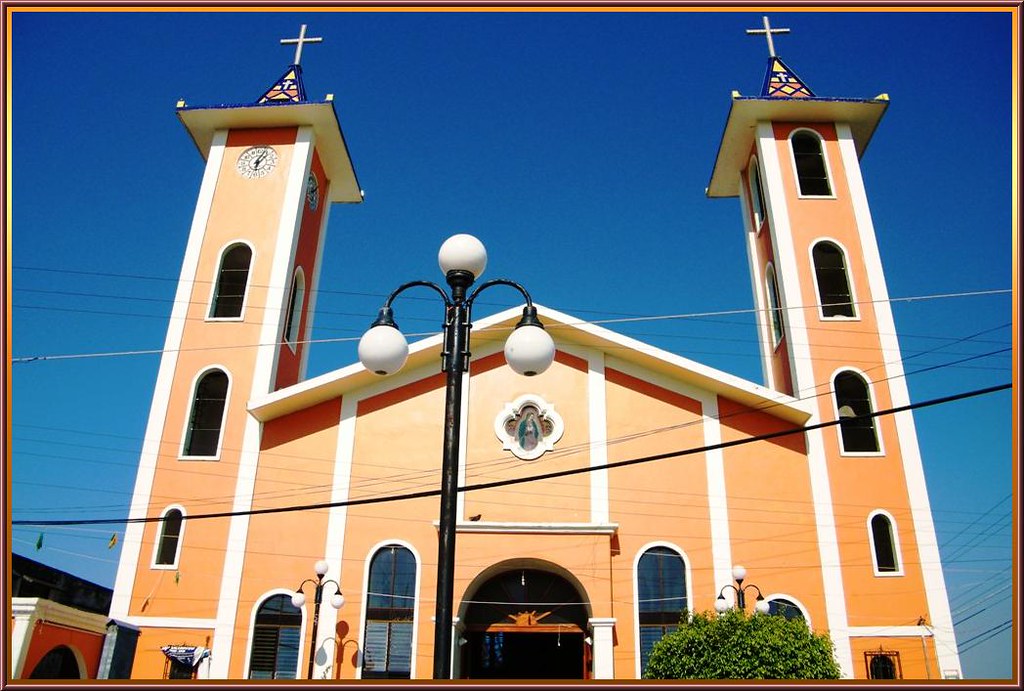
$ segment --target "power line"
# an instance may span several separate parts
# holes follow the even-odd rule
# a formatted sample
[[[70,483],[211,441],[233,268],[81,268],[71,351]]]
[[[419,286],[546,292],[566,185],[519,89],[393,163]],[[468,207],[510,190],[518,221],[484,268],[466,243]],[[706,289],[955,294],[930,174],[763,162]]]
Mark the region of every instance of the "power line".
[[[237,344],[226,346],[185,349],[142,349],[121,351],[71,354],[24,356],[12,358],[11,362],[17,364],[42,361],[153,354],[165,352],[176,352],[259,347],[269,345],[281,346],[284,342],[261,344]],[[730,310],[645,316],[635,316],[572,322],[567,324],[552,325],[552,328],[563,327],[573,327],[587,324],[600,325],[672,320],[702,319],[708,317],[761,313],[756,307]],[[879,300],[862,301],[866,303],[884,303],[913,302],[925,300],[1003,294],[1013,292],[1003,289],[936,294]],[[358,341],[359,337],[309,340],[301,343],[312,343]],[[788,310],[819,309],[819,305],[789,307]],[[158,317],[166,319],[166,315],[144,315],[119,313],[123,316],[137,317],[142,316]],[[433,331],[419,334],[408,334],[414,336],[433,336]],[[43,309],[62,309],[60,308],[39,308]],[[97,312],[101,314],[110,314],[105,312]],[[185,318],[200,320],[200,318]]]
[[[755,442],[800,434],[841,424],[844,420],[875,418],[912,410],[939,405],[1009,389],[1013,384],[1005,384],[952,395],[847,418],[777,431],[721,443],[657,454],[599,465],[540,474],[524,477],[469,485],[457,488],[457,492],[468,492],[557,478],[628,466],[735,447]],[[436,496],[440,494],[439,488],[397,495],[313,504],[241,511],[217,512],[190,516],[189,520],[282,513],[384,503]],[[12,525],[54,526],[145,523],[160,522],[163,517],[141,517],[137,518],[111,519],[57,520],[39,521],[27,520],[11,521]]]

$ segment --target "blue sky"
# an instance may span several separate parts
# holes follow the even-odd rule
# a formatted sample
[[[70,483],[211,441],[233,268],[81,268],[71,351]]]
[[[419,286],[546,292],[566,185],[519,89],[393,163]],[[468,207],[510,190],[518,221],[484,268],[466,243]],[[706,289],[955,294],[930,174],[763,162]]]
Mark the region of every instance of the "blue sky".
[[[288,66],[295,50],[277,41],[297,35],[301,23],[324,42],[303,49],[304,84],[311,100],[332,92],[365,196],[363,205],[333,205],[324,259],[309,376],[354,362],[356,342],[388,292],[409,279],[440,279],[435,252],[449,234],[471,231],[489,247],[488,277],[505,276],[524,284],[538,303],[596,322],[630,316],[704,315],[606,324],[609,328],[759,383],[761,375],[739,201],[704,197],[733,89],[752,96],[760,89],[768,56],[765,39],[743,33],[761,26],[761,11],[725,12],[17,12],[11,20],[11,88],[12,382],[10,501],[14,520],[126,516],[162,346],[204,162],[173,112],[178,98],[195,105],[254,102]],[[1001,12],[770,12],[772,24],[792,31],[774,39],[777,52],[818,95],[863,98],[889,93],[891,104],[861,163],[914,402],[1010,382],[1011,374],[1011,93],[1011,14]],[[973,679],[1011,675],[1011,494],[1011,393],[1007,391],[917,411],[915,417],[965,674]],[[111,587],[121,546],[107,547],[115,527],[47,528],[37,551],[38,528],[13,527],[12,550]],[[433,333],[441,324],[438,304],[400,299],[395,315],[406,333]],[[478,318],[515,303],[515,296],[495,289],[477,303]]]

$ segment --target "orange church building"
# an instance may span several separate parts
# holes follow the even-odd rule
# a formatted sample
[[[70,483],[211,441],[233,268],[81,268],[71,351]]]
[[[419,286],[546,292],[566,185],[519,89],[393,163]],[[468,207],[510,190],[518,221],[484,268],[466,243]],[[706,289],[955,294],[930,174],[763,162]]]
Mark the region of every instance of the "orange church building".
[[[714,610],[720,594],[733,605],[734,567],[742,564],[771,616],[802,617],[811,629],[830,633],[844,678],[959,679],[961,670],[912,413],[870,416],[909,403],[887,291],[859,162],[887,107],[887,99],[819,98],[771,49],[762,93],[733,97],[708,188],[708,197],[738,197],[760,335],[764,383],[753,383],[539,305],[538,316],[556,346],[553,364],[535,377],[517,374],[506,362],[502,346],[522,315],[521,307],[475,320],[461,403],[456,534],[452,621],[434,622],[438,572],[438,497],[422,496],[384,503],[372,501],[437,486],[445,404],[441,334],[413,343],[403,369],[383,377],[356,363],[310,379],[304,376],[330,203],[360,203],[360,189],[332,101],[306,100],[299,58],[254,105],[200,107],[179,103],[177,113],[206,163],[161,360],[130,515],[119,564],[110,616],[140,628],[132,678],[271,679],[431,679],[435,626],[451,627],[454,679],[638,679],[654,643],[678,624],[680,612]],[[206,516],[205,497],[234,497],[219,516]],[[195,666],[168,655],[168,646],[204,653]],[[316,562],[324,580],[314,599]],[[515,484],[538,473],[558,476]]]

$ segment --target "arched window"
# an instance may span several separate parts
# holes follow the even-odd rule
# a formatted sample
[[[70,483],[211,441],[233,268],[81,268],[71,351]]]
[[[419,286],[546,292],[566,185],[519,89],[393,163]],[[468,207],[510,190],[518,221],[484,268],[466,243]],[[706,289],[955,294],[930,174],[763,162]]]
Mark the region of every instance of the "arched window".
[[[183,512],[175,507],[164,511],[160,525],[159,535],[156,546],[156,553],[154,564],[158,566],[174,566],[178,563],[183,529]]]
[[[895,536],[892,522],[888,516],[880,512],[874,514],[870,519],[870,539],[873,551],[873,559],[876,573],[898,573],[900,569]]]
[[[823,152],[821,139],[816,135],[807,131],[799,131],[791,136],[791,143],[796,169],[800,194],[804,196],[831,196],[831,190]]]
[[[769,608],[768,615],[782,616],[788,620],[797,619],[805,620],[804,616],[799,606],[795,603],[785,598],[778,597],[774,597],[768,600]]]
[[[766,205],[759,174],[759,169],[756,160],[752,160],[748,172],[748,176],[753,213],[755,230],[760,231],[761,226],[765,219],[765,213]]]
[[[290,595],[279,594],[270,597],[259,607],[255,619],[250,660],[249,679],[293,679],[297,678],[302,615],[300,610],[292,605]]]
[[[640,664],[641,673],[646,667],[653,645],[665,635],[678,627],[682,611],[688,607],[685,562],[679,553],[667,547],[659,546],[646,550],[637,562],[637,573]]]
[[[228,387],[228,378],[226,373],[217,368],[204,374],[197,383],[191,409],[183,454],[188,457],[217,457],[225,410]]]
[[[769,304],[769,310],[772,329],[773,345],[778,345],[784,333],[781,305],[775,271],[772,264],[768,264],[766,268],[765,274],[767,297]]]
[[[855,314],[848,272],[843,251],[840,247],[830,241],[821,241],[813,246],[812,255],[822,317],[854,317]]]
[[[409,679],[411,674],[416,578],[416,561],[411,551],[399,545],[387,545],[376,552],[370,561],[365,633],[364,631],[362,678]]]
[[[867,661],[869,679],[902,679],[899,651],[890,651],[880,650],[867,652],[865,654]]]
[[[867,382],[857,372],[845,371],[836,375],[834,381],[835,402],[840,421],[840,435],[843,452],[855,452],[870,453],[879,451],[879,445],[873,417],[865,417],[872,413],[872,406]]]
[[[241,316],[251,262],[252,250],[248,245],[240,243],[231,246],[223,253],[217,278],[209,314],[209,318],[236,318]]]
[[[304,293],[305,289],[303,272],[301,268],[296,270],[291,288],[286,316],[284,329],[285,339],[289,344],[295,344],[298,338],[301,319],[301,313],[304,297]]]

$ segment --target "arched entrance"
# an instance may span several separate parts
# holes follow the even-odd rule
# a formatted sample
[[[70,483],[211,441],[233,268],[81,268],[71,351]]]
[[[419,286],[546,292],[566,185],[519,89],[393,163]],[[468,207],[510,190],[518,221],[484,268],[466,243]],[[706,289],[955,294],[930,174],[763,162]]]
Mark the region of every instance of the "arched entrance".
[[[484,582],[471,597],[464,610],[462,636],[460,640],[460,678],[491,679],[583,679],[589,677],[589,647],[585,642],[588,615],[586,606],[578,590],[568,580],[551,572],[528,568],[517,568],[504,571]]]
[[[82,672],[77,658],[72,649],[64,645],[59,645],[48,652],[36,665],[29,677],[31,679],[81,679],[85,676]]]

